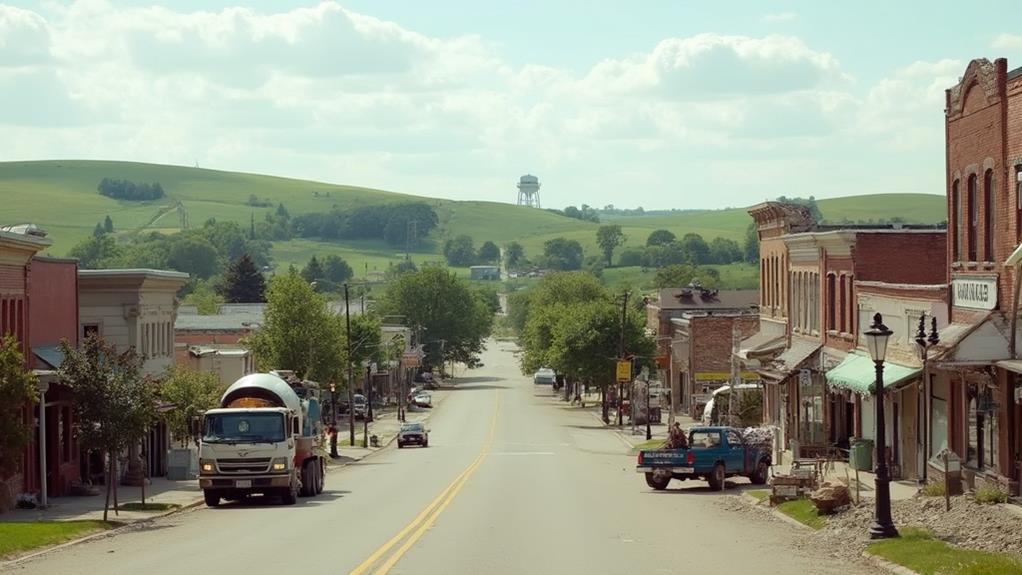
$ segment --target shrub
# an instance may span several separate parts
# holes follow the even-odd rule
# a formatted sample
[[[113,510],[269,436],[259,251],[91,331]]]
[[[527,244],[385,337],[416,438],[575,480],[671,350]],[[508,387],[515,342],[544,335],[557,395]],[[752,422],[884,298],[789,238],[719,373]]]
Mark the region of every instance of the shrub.
[[[929,482],[922,488],[921,492],[924,496],[933,497],[943,497],[945,494],[945,486],[944,482]]]
[[[1008,494],[999,488],[982,487],[976,490],[975,494],[975,498],[978,503],[985,504],[1007,503],[1008,499]]]

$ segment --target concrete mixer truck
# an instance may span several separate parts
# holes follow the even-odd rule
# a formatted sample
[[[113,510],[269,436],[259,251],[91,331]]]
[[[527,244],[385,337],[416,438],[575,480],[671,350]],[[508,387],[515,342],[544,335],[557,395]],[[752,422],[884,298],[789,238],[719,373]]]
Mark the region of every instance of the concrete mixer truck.
[[[225,391],[220,401],[220,408],[208,410],[203,417],[199,454],[199,483],[207,506],[218,506],[221,500],[241,500],[255,493],[279,497],[287,506],[296,503],[298,496],[312,496],[323,492],[326,465],[325,458],[318,447],[319,409],[317,399],[295,379],[288,382],[274,374],[250,374],[239,379]]]

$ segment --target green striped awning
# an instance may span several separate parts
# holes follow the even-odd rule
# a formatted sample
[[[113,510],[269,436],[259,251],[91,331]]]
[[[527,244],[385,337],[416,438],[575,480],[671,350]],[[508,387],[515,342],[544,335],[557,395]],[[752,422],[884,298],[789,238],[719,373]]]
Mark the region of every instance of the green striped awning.
[[[829,385],[834,388],[847,389],[860,394],[874,393],[875,365],[871,358],[858,353],[850,353],[841,363],[826,373],[826,378]],[[906,367],[890,362],[885,362],[883,375],[885,389],[891,389],[914,378],[920,374],[921,368]]]

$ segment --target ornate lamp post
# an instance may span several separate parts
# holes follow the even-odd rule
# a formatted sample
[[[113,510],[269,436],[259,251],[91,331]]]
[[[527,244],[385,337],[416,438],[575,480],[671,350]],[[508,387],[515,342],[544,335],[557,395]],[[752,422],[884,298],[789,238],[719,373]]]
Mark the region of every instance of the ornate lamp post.
[[[875,484],[876,498],[875,523],[870,529],[870,538],[875,539],[890,538],[899,536],[891,515],[890,480],[886,457],[886,434],[884,414],[884,396],[883,371],[888,341],[893,332],[882,323],[882,314],[876,313],[869,331],[865,333],[869,353],[876,366],[875,396],[876,406],[876,440],[877,461],[875,472]]]

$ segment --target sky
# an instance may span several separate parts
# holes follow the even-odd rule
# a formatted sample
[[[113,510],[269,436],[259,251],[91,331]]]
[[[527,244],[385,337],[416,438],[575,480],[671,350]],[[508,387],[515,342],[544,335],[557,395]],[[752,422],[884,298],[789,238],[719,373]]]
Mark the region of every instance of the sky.
[[[527,173],[539,176],[544,207],[575,205],[688,209],[744,206],[782,195],[820,198],[891,192],[944,193],[943,90],[957,81],[971,58],[1007,57],[1010,69],[1022,65],[1022,30],[1010,26],[1013,2],[932,2],[730,2],[525,0],[515,2],[355,0],[341,2],[176,0],[159,5],[148,1],[0,2],[0,160],[77,159],[131,160],[270,174],[455,199],[515,202],[517,177]]]

